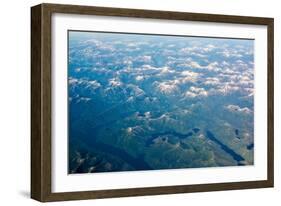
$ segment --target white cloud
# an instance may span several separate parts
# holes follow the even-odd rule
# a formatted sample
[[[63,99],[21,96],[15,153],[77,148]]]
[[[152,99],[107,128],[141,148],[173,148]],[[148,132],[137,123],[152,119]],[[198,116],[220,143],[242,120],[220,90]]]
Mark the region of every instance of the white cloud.
[[[132,84],[128,84],[127,87],[128,88],[130,89],[130,95],[136,97],[134,96],[139,96],[145,94],[145,92],[140,88],[136,85]]]
[[[215,85],[219,85],[220,83],[220,82],[219,78],[215,77],[209,77],[205,78],[204,84],[206,85],[210,85],[214,86]]]
[[[92,99],[89,97],[81,97],[80,95],[76,94],[77,95],[73,95],[73,96],[68,98],[70,102],[78,103],[82,102],[86,103],[90,101]]]
[[[117,87],[122,85],[122,82],[116,78],[111,78],[113,79],[109,79],[109,85],[113,87]]]
[[[146,65],[143,65],[139,68],[135,68],[134,71],[137,72],[144,74],[146,74],[143,76],[146,76],[150,74],[153,75],[162,76],[166,76],[164,75],[175,73],[176,71],[167,66],[159,67],[155,67],[148,64],[144,64]]]
[[[160,67],[157,69],[161,72],[157,75],[159,76],[168,74],[175,73],[175,70],[173,70],[169,67],[167,66],[163,66],[165,67]]]
[[[182,70],[181,75],[184,76],[197,77],[199,74],[195,72],[186,70],[187,71],[183,71]]]
[[[144,114],[146,118],[150,118],[151,117],[151,113],[148,111],[144,113]]]
[[[147,63],[151,62],[152,58],[152,57],[148,55],[143,55],[145,56],[139,56],[137,59],[137,60]]]
[[[87,55],[89,54],[89,50],[90,51],[94,52],[92,51],[97,50],[95,49],[93,50],[93,46],[98,48],[98,49],[112,52],[115,50],[113,46],[107,43],[100,41],[96,39],[91,39],[87,40],[81,43],[84,45],[90,46],[91,47],[87,47],[86,50],[83,51],[86,53],[83,53]]]
[[[185,97],[194,98],[198,95],[192,92],[188,91],[185,93]]]
[[[191,71],[185,70],[187,71],[182,71],[181,74],[182,77],[183,75],[183,78],[180,78],[181,82],[185,83],[188,82],[193,82],[197,81],[197,80],[200,75],[200,73],[198,73]]]
[[[96,47],[102,46],[103,43],[100,41],[96,39],[89,39],[84,41],[83,40],[82,44],[87,45],[91,45],[98,46]]]
[[[213,51],[216,47],[214,45],[210,44],[206,45],[208,46],[202,48],[203,51],[205,52],[209,52]]]
[[[227,58],[229,58],[233,57],[238,58],[242,57],[242,53],[241,55],[238,50],[236,50],[227,48],[222,51],[217,52],[217,53],[222,55]]]
[[[247,86],[248,85],[252,85],[253,83],[252,79],[248,76],[245,75],[241,76],[243,75],[239,76],[239,84],[242,85]]]
[[[203,88],[197,87],[191,86],[193,87],[190,87],[188,91],[185,93],[185,97],[193,98],[198,97],[203,97],[208,96],[208,92]]]
[[[192,61],[190,63],[190,67],[193,68],[202,68],[202,67],[198,62]]]
[[[207,44],[209,45],[204,46],[206,45],[198,45],[186,47],[181,49],[180,52],[188,55],[197,57],[206,58],[209,52],[211,52],[215,49],[217,49],[217,47],[211,44]]]
[[[133,63],[132,59],[130,58],[125,59],[123,60],[123,64],[130,65],[134,64]]]
[[[151,66],[152,65],[146,64],[144,65],[142,65],[141,70],[159,70],[159,68]]]
[[[128,127],[126,130],[126,131],[128,134],[132,134],[133,130],[133,128],[132,127]]]
[[[248,114],[252,113],[252,110],[247,107],[244,107],[242,108],[237,105],[228,105],[227,104],[226,109],[231,112],[241,113]]]
[[[177,82],[171,81],[168,81],[164,82],[154,82],[155,85],[156,83],[156,87],[161,93],[166,94],[171,94],[176,92],[180,90],[179,89],[177,85]]]
[[[207,95],[207,93],[204,88],[200,88],[192,86],[191,88],[190,86],[190,91],[193,92],[197,93],[198,94]]]
[[[190,60],[187,62],[182,64],[182,66],[187,67],[194,69],[199,69],[203,70],[205,69],[211,71],[217,72],[223,70],[219,67],[219,63],[215,61],[216,62],[212,62],[207,65],[208,66],[203,66],[199,63],[195,61],[191,60]]]
[[[233,84],[231,84],[227,82],[225,83],[221,83],[218,87],[214,88],[210,91],[212,91],[212,94],[221,94],[226,95],[233,92],[237,91],[241,88]]]
[[[144,129],[140,126],[133,126],[135,127],[130,127],[126,128],[126,131],[127,135],[130,135],[128,136],[132,135],[136,135],[144,131]]]
[[[128,47],[138,47],[142,45],[148,45],[148,42],[144,42],[140,41],[138,42],[130,42],[125,45]],[[125,44],[124,43],[123,40],[121,43]]]
[[[216,62],[213,62],[209,64],[205,67],[207,70],[216,72],[221,71],[221,68],[219,67],[219,63],[215,61]]]
[[[75,72],[80,72],[81,70],[81,68],[77,68],[76,67]]]
[[[170,69],[169,71],[169,67],[163,67],[161,71],[161,73],[169,73]]]
[[[144,79],[144,76],[140,75],[138,75],[134,78],[138,81],[140,81]]]
[[[69,85],[72,86],[76,86],[74,85],[79,84],[80,80],[76,79],[77,78],[72,78],[70,77],[68,81]]]
[[[77,99],[77,103],[82,102],[87,102],[91,100],[91,98],[85,97],[81,97]]]
[[[254,96],[254,88],[244,88],[244,90],[247,94],[248,97],[250,97]]]
[[[95,80],[91,80],[93,81],[87,81],[86,84],[87,85],[86,88],[88,88],[95,89],[100,87],[102,85],[100,83]]]
[[[70,86],[74,88],[78,86],[84,86],[85,88],[96,89],[100,87],[101,87],[101,85],[98,81],[94,80],[79,79],[73,78],[70,77],[68,82]]]
[[[238,73],[229,68],[224,68],[222,71],[222,73],[229,74],[234,75],[232,74]]]

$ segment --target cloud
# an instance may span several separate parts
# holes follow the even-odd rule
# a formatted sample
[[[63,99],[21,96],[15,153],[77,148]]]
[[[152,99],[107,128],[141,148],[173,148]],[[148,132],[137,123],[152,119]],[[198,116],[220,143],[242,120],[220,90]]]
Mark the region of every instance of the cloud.
[[[144,79],[144,76],[140,75],[138,75],[135,77],[136,81],[140,81]]]
[[[236,43],[243,46],[232,46],[231,42],[218,40],[208,41],[203,41],[191,40],[187,42],[160,42],[146,41],[145,38],[140,40],[136,39],[127,39],[109,41],[104,39],[91,39],[84,42],[85,45],[78,44],[77,50],[73,50],[70,56],[77,67],[71,71],[75,75],[90,74],[91,77],[97,77],[104,85],[104,81],[108,81],[107,88],[112,87],[118,87],[127,88],[130,81],[146,91],[147,87],[142,88],[144,79],[146,83],[153,84],[153,89],[164,94],[173,94],[190,98],[199,97],[205,97],[211,95],[226,95],[237,92],[238,97],[251,97],[253,94],[254,80],[254,63],[252,58],[237,58],[246,55],[251,54],[252,50],[249,46]],[[99,82],[82,79],[70,79],[68,83],[74,87],[80,85],[86,88],[96,88],[100,86]],[[80,64],[84,57],[87,66]],[[134,50],[140,50],[134,54],[129,52]],[[107,53],[102,51],[108,49]],[[157,55],[159,59],[153,57]],[[106,59],[111,61],[103,61]],[[129,47],[128,51],[125,50]],[[229,57],[235,57],[234,59]]]
[[[224,49],[223,51],[218,51],[217,53],[222,55],[223,56],[227,58],[235,57],[236,58],[241,58],[243,55],[238,52],[240,51],[233,49],[226,49],[228,48]]]
[[[77,73],[81,71],[81,68],[75,68],[74,71],[77,72]]]
[[[215,61],[210,63],[206,66],[204,66],[197,62],[193,60],[190,60],[182,64],[182,66],[187,67],[193,69],[207,70],[216,72],[221,71],[221,68],[219,67],[219,63]]]
[[[148,55],[143,55],[145,56],[140,56],[136,59],[143,62],[148,63],[152,61],[152,57]]]
[[[204,79],[206,80],[202,83],[204,84],[207,85],[216,86],[214,85],[219,85],[220,83],[220,82],[219,78],[215,77],[208,77]]]
[[[213,44],[208,44],[207,46],[202,48],[203,51],[206,52],[212,52],[215,48],[216,50],[216,46],[212,45]]]
[[[144,129],[140,126],[135,126],[133,127],[127,127],[125,131],[126,131],[126,134],[130,136],[133,135],[137,135],[144,132]]]
[[[144,116],[147,118],[151,118],[151,112],[148,111],[144,113]]]
[[[191,61],[190,63],[186,64],[188,66],[195,69],[202,68],[202,67],[199,63],[195,61]]]
[[[103,45],[104,44],[100,41],[96,39],[90,39],[86,40],[82,42],[81,41],[81,45],[84,45],[89,46],[87,45],[95,46],[99,47]]]
[[[134,41],[127,43],[126,46],[129,47],[138,47],[142,45],[146,45],[148,43],[144,42],[132,42]],[[122,43],[124,43],[123,41]]]
[[[102,85],[100,83],[95,80],[91,80],[93,81],[87,81],[84,83],[88,86],[85,87],[88,88],[95,89],[100,87]]]
[[[244,90],[247,94],[248,97],[250,97],[254,96],[254,88],[245,88]]]
[[[191,86],[187,92],[185,93],[185,97],[193,98],[198,97],[204,97],[208,96],[208,92],[203,88]]]
[[[136,85],[132,84],[128,84],[127,87],[126,87],[129,92],[130,96],[137,97],[135,96],[140,96],[145,94],[145,92]]]
[[[80,95],[76,94],[77,95],[73,95],[73,96],[68,98],[70,102],[79,103],[81,102],[86,103],[90,101],[92,99],[89,97],[81,97]]]
[[[98,81],[94,80],[79,79],[70,77],[68,83],[70,86],[70,87],[74,88],[78,86],[81,86],[85,88],[96,89],[100,87],[101,87],[101,85]]]
[[[174,73],[174,71],[169,68],[170,67],[165,66],[161,68],[160,67],[161,73]]]
[[[93,53],[94,49],[94,48],[101,50],[113,52],[115,49],[112,45],[106,42],[97,40],[98,39],[90,39],[83,41],[81,44],[85,46],[87,46],[84,50],[84,54],[87,54],[87,51],[92,51]]]
[[[133,74],[136,75],[135,78],[138,81],[143,80],[141,79],[148,78],[150,76],[154,75],[163,77],[168,75],[171,74],[176,73],[176,71],[172,69],[168,66],[159,67],[155,67],[151,65],[147,64],[146,64],[134,69]]]
[[[200,75],[200,73],[195,72],[186,70],[181,72],[181,76],[183,76],[183,78],[179,78],[179,80],[183,83],[192,82],[196,82],[198,78]]]
[[[186,54],[192,56],[203,58],[206,58],[208,54],[208,53],[213,52],[213,50],[217,49],[217,47],[216,46],[212,44],[207,44],[209,45],[198,45],[185,47],[180,50],[181,53]]]
[[[157,82],[152,83],[155,84],[157,89],[158,89],[158,91],[164,94],[170,94],[175,93],[179,91],[179,89],[176,82],[172,81],[159,82],[155,81]]]
[[[127,57],[123,60],[123,64],[128,65],[132,65],[133,63],[133,62],[132,58]]]
[[[166,66],[162,66],[164,67],[160,67],[156,68],[160,71],[159,72],[157,75],[159,76],[163,76],[169,74],[175,73],[175,70],[172,70],[170,67]]]
[[[197,77],[199,74],[195,72],[186,70],[184,71],[182,71],[181,74],[183,76],[193,77]]]
[[[236,91],[239,91],[240,89],[240,87],[236,85],[228,83],[227,81],[226,83],[222,83],[216,87],[211,89],[211,94],[219,94],[226,95]]]
[[[140,70],[145,70],[143,71],[148,70],[159,70],[159,68],[152,66],[148,64],[145,64],[141,66]]]
[[[248,76],[245,75],[241,76],[243,75],[239,76],[239,83],[240,85],[244,85],[249,86],[247,85],[252,85],[253,83],[252,79]]]
[[[242,108],[237,105],[228,105],[225,107],[228,111],[236,113],[251,114],[252,112],[252,110],[247,107],[244,107]]]
[[[208,69],[207,70],[216,72],[221,71],[221,67],[220,69],[219,64],[217,61],[213,62],[202,68]]]
[[[120,80],[116,78],[111,78],[113,79],[109,79],[109,85],[113,87],[118,87],[124,84],[120,81]]]
[[[77,99],[76,103],[85,102],[87,102],[91,100],[91,98],[85,97],[81,97]]]

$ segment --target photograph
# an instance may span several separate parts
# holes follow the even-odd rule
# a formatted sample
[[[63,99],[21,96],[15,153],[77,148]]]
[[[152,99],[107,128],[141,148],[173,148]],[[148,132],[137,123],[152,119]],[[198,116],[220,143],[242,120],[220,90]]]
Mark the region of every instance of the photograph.
[[[274,187],[274,18],[268,17],[207,13],[194,13],[190,11],[148,10],[143,9],[43,3],[31,7],[31,167],[31,198],[42,202],[172,194],[217,191]]]
[[[68,173],[70,174],[175,169],[222,167],[242,167],[254,165],[254,108],[255,88],[254,81],[255,66],[254,53],[255,39],[247,38],[235,38],[136,33],[72,30],[67,30],[67,47],[68,69],[67,73],[68,97]]]

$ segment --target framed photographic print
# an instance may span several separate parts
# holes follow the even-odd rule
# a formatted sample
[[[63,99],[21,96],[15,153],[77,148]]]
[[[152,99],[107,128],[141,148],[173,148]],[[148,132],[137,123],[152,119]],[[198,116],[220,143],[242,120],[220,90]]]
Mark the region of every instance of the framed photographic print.
[[[274,146],[273,137],[273,18],[268,18],[144,10],[66,5],[43,4],[31,7],[31,118],[31,197],[42,202],[52,201],[162,194],[273,187],[274,172],[273,163]]]

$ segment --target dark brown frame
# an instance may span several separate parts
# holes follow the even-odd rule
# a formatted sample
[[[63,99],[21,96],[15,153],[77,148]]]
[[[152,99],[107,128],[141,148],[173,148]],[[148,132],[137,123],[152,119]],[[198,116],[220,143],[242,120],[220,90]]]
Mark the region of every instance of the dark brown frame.
[[[69,5],[49,4],[41,4],[31,8],[31,197],[42,202],[53,201],[73,200],[99,198],[120,197],[128,196],[151,195],[178,193],[213,191],[258,188],[273,187],[274,183],[274,81],[273,56],[274,36],[274,18],[269,18],[221,15],[162,11],[129,9],[98,7]],[[86,15],[95,15],[146,18],[195,21],[208,22],[237,23],[241,24],[262,25],[267,26],[268,42],[267,78],[268,80],[268,125],[267,138],[268,144],[267,153],[268,157],[267,172],[267,180],[259,181],[235,182],[227,183],[205,184],[195,185],[169,186],[142,188],[109,190],[89,191],[74,192],[52,193],[51,188],[51,118],[51,48],[51,17],[53,13],[62,13]]]

